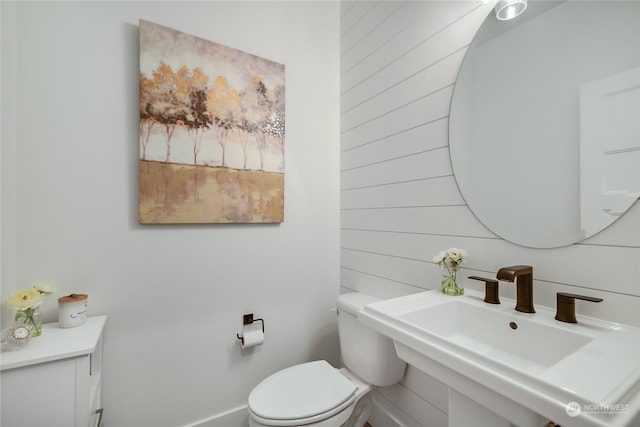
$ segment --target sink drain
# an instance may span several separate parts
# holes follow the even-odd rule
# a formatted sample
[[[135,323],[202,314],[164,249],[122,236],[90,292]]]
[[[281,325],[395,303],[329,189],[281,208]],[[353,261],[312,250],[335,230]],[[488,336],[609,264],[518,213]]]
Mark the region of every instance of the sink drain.
[[[513,322],[510,322],[509,325],[511,329],[515,329],[514,330],[518,328],[518,327],[517,323]]]

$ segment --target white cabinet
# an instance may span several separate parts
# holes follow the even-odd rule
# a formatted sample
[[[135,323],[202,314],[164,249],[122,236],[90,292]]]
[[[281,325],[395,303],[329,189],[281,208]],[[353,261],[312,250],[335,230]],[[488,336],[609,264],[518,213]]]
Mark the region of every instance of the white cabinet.
[[[0,353],[0,394],[1,402],[0,423],[2,427],[40,426],[55,427],[75,427],[97,426],[101,417],[102,333],[107,316],[88,317],[85,324],[72,328],[64,329],[53,323],[44,325],[42,335],[31,340],[28,345],[17,351]]]

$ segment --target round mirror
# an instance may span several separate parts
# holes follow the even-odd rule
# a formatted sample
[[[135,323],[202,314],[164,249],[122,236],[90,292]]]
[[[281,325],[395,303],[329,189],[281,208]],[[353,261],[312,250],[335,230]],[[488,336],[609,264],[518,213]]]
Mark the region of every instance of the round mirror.
[[[509,21],[499,21],[493,12],[488,16],[468,49],[457,80],[451,105],[449,132],[451,161],[458,186],[469,207],[482,223],[502,238],[520,245],[538,248],[558,247],[578,242],[599,232],[623,214],[640,197],[640,1],[530,1],[523,15]]]

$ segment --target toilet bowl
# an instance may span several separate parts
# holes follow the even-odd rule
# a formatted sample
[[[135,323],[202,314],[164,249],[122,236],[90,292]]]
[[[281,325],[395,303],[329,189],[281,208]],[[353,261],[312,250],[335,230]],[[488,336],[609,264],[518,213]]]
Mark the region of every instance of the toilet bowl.
[[[250,416],[248,424],[252,427],[295,426],[324,427],[334,427],[346,425],[363,426],[370,412],[370,400],[368,394],[372,387],[344,368],[336,369],[323,360],[298,365],[282,370],[269,377],[256,386],[249,396],[248,404]],[[358,415],[364,418],[360,424],[355,423]],[[353,423],[347,423],[353,416]]]
[[[258,384],[251,392],[248,399],[249,423],[250,427],[282,427],[297,426],[320,427],[362,427],[368,419],[372,408],[370,393],[375,386],[386,386],[398,383],[404,375],[406,364],[397,357],[392,341],[369,328],[357,320],[357,313],[364,305],[379,300],[366,294],[350,293],[338,297],[338,326],[342,359],[345,367],[337,369],[324,360],[309,362],[287,368],[273,374]]]

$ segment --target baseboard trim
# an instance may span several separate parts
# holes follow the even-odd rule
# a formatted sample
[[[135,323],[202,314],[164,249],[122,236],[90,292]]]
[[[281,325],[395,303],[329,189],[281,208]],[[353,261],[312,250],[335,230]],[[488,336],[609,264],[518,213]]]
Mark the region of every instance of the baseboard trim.
[[[244,427],[249,427],[248,418],[247,405],[243,405],[230,410],[196,422],[183,427],[227,427],[231,426]]]
[[[373,408],[369,423],[375,427],[422,427],[415,421],[399,408],[390,402],[378,393],[374,391],[372,395]],[[238,427],[249,427],[247,405],[243,405],[227,411],[185,426],[183,427],[227,427],[231,426]]]
[[[422,427],[417,422],[410,417],[403,411],[380,394],[378,392],[374,391],[372,395],[373,409],[370,417],[369,422],[373,427]]]

